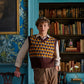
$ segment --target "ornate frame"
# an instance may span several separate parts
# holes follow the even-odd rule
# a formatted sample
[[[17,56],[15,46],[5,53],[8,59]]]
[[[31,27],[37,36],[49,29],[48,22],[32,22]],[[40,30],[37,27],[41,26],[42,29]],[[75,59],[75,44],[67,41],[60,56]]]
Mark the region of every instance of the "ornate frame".
[[[3,8],[3,4],[5,4],[4,6],[6,6],[5,2],[6,0],[3,1],[3,0],[0,1],[0,4],[2,4],[2,6],[0,6],[0,7],[2,7],[2,10],[0,9],[0,13],[2,12],[3,14],[5,14],[6,18],[4,17],[2,18],[2,16],[0,20],[0,34],[19,34],[20,31],[20,28],[19,28],[19,0],[16,0],[15,3],[12,3],[12,1],[11,0],[7,0],[7,1],[9,1],[9,3],[11,3],[11,4],[8,4],[8,6],[4,8]],[[3,13],[3,9],[5,9],[5,11],[9,12],[9,15],[6,15],[6,13]],[[6,25],[6,23],[7,21],[10,21],[8,22],[8,25]],[[10,13],[12,13],[10,17]],[[10,7],[7,9],[7,7]],[[12,8],[15,8],[12,10]],[[14,5],[12,5],[12,4],[14,4]],[[5,18],[5,19],[3,19],[3,18]],[[9,5],[11,5],[9,6]],[[11,10],[10,9],[11,8]],[[3,21],[3,20],[5,20]],[[14,23],[12,24],[12,23]],[[10,25],[12,25],[10,26]],[[13,26],[13,25],[15,25]],[[13,7],[12,6],[13,6]],[[12,8],[11,7],[12,7]],[[7,10],[6,9],[7,9]],[[9,9],[9,10],[8,10]],[[12,10],[12,11],[11,11]],[[12,12],[13,12],[13,13]],[[6,28],[7,27],[7,28]]]

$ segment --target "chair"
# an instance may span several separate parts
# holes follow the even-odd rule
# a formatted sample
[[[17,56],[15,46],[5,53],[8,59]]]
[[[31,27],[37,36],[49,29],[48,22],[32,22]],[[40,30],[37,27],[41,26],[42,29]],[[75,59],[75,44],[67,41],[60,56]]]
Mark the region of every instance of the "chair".
[[[4,73],[0,73],[1,78],[2,76],[2,82],[3,80],[4,84],[12,84],[12,83],[14,77],[14,73],[8,72]],[[21,84],[23,84],[24,74],[21,74]]]

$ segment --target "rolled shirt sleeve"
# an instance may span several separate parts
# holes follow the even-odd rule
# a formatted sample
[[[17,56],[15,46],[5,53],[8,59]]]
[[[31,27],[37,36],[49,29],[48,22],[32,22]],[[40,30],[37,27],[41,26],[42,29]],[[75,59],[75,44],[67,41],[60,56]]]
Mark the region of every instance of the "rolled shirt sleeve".
[[[59,49],[58,40],[56,43],[56,47],[55,51],[56,49],[55,54],[56,58],[55,59],[55,66],[59,66],[60,68],[60,58],[61,60],[59,53]]]
[[[21,48],[18,54],[16,59],[15,66],[20,68],[22,64],[22,62],[27,52],[28,52],[29,44],[28,38],[27,38]]]

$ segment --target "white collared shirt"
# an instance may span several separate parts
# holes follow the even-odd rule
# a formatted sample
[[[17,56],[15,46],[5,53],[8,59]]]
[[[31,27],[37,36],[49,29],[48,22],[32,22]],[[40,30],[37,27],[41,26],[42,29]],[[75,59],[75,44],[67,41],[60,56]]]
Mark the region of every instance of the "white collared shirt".
[[[48,35],[42,38],[40,34],[38,34],[37,33],[36,38],[40,36],[42,40],[43,38],[43,40],[47,37],[51,37],[47,34]]]
[[[27,38],[22,46],[22,47],[19,52],[17,56],[17,58],[15,64],[16,67],[21,67],[22,62],[25,56],[28,51],[29,47],[29,43],[28,38]],[[56,66],[60,66],[60,60],[59,51],[58,40],[56,43],[56,54],[55,52],[56,56]],[[48,35],[42,38],[40,35],[40,34],[37,34],[36,37],[39,37],[40,36],[42,40],[43,38],[43,41],[46,37],[50,37],[49,38],[51,37],[47,34]]]

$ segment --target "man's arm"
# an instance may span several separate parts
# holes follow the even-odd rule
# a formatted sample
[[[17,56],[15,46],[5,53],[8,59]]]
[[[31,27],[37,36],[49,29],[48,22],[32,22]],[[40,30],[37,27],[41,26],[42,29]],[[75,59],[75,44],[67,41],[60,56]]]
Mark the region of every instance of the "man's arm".
[[[59,49],[58,40],[56,43],[56,50],[55,55],[56,57],[55,61],[55,65],[57,70],[60,70],[60,58],[61,60],[59,53]]]
[[[16,68],[15,72],[14,73],[15,76],[20,77],[20,68],[22,64],[22,62],[27,52],[28,52],[29,44],[28,38],[27,38],[21,48],[17,56],[15,64]]]

